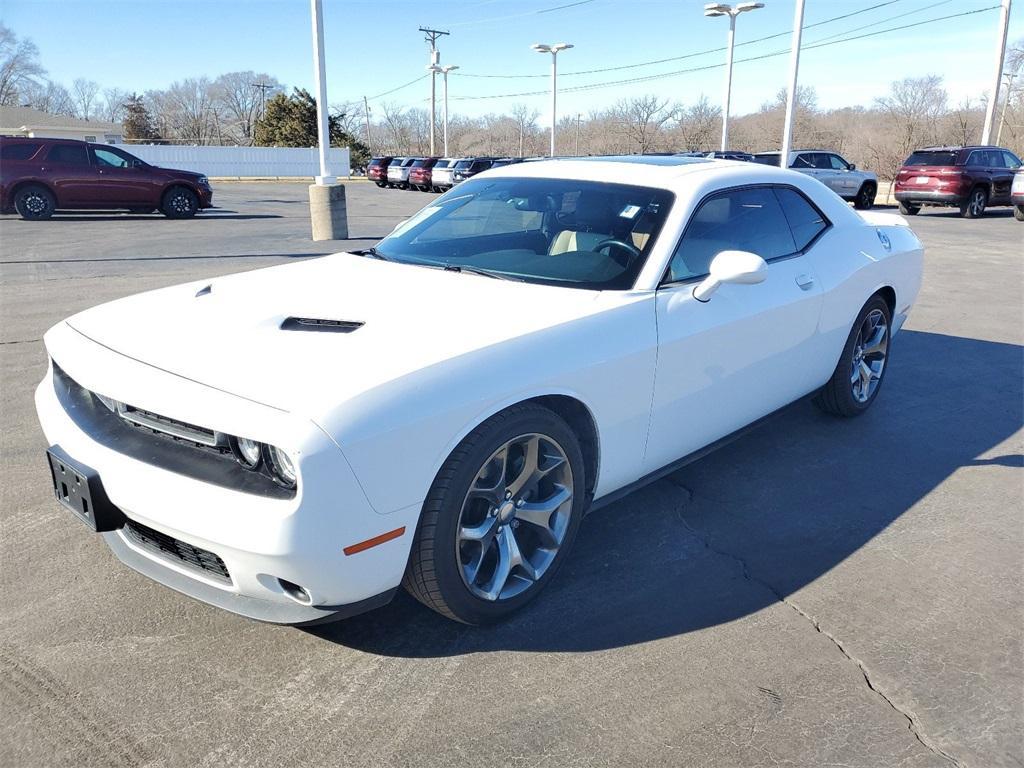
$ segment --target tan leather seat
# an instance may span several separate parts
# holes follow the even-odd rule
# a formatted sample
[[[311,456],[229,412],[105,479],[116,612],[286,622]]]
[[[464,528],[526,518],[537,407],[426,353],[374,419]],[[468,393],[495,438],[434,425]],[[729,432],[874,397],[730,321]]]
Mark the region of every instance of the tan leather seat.
[[[570,230],[562,230],[553,240],[548,251],[549,255],[558,255],[575,251],[591,251],[601,242],[611,237],[605,233],[587,232],[581,232]]]
[[[549,255],[558,255],[578,251],[592,251],[599,243],[613,236],[606,231],[612,227],[613,215],[610,206],[610,200],[606,194],[593,192],[584,192],[579,195],[573,217],[573,228],[560,231],[553,239],[548,250]]]

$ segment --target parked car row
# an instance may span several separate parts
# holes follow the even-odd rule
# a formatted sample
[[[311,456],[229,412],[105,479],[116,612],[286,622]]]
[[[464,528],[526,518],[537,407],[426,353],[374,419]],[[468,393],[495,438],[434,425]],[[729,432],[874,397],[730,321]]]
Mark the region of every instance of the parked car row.
[[[522,162],[523,158],[474,157],[458,158],[381,156],[372,158],[367,168],[367,178],[383,188],[412,189],[427,192],[442,192],[482,171],[511,164]]]

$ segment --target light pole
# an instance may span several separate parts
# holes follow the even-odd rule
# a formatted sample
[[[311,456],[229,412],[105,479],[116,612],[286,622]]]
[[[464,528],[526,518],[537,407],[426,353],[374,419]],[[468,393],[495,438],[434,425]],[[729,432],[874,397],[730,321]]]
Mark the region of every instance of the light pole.
[[[551,124],[550,147],[550,156],[554,158],[555,152],[556,124],[557,116],[557,54],[561,51],[575,47],[571,44],[565,43],[558,43],[553,45],[541,44],[534,44],[530,47],[540,53],[550,53],[552,56],[551,79]]]
[[[443,76],[443,148],[445,157],[449,157],[448,140],[448,126],[449,122],[448,111],[448,87],[447,82],[448,73],[459,68],[457,65],[449,65],[445,66],[431,65],[427,69],[433,73],[441,73]]]
[[[788,169],[797,96],[799,59],[801,44],[804,13],[804,0],[796,0],[795,5],[791,47],[790,68],[790,75],[787,94],[787,102],[782,145],[780,155],[780,167]]]
[[[328,171],[328,152],[330,141],[325,66],[322,0],[310,0],[311,8],[314,79],[316,95],[319,166],[320,173],[315,179],[315,183],[309,186],[310,209],[313,241],[348,239],[347,211],[344,185],[337,183],[337,179]]]
[[[724,3],[710,3],[704,6],[704,16],[709,17],[729,16],[729,24],[726,69],[725,92],[723,110],[723,120],[721,144],[721,150],[726,151],[728,144],[728,124],[730,108],[734,42],[736,19],[739,14],[765,7],[763,2],[742,2],[734,6]]]

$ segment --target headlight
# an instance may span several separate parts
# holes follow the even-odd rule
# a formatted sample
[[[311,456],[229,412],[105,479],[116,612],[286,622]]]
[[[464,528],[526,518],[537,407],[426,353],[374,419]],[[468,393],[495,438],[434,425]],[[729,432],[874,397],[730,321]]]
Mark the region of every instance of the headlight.
[[[258,467],[261,459],[262,446],[259,442],[245,438],[233,438],[229,441],[232,452],[238,462],[247,469],[254,469]]]
[[[201,185],[209,186],[209,180],[207,176],[200,176],[197,182],[200,186]]]
[[[266,461],[272,477],[278,484],[286,488],[294,488],[296,484],[296,475],[293,463],[288,455],[282,450],[274,446],[263,445],[263,456]]]

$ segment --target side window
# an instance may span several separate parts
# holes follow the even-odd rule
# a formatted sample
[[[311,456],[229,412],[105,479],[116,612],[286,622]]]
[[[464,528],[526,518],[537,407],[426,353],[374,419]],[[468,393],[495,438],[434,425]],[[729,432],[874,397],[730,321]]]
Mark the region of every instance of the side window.
[[[991,168],[1007,168],[1002,152],[998,150],[991,150],[986,153],[986,165]]]
[[[775,193],[781,206],[790,227],[796,250],[801,251],[807,247],[813,240],[827,228],[829,224],[818,210],[800,193],[790,188],[780,187],[775,189]]]
[[[1012,170],[1015,170],[1021,167],[1021,161],[1013,153],[1004,150],[1002,153],[1006,167]]]
[[[96,147],[92,150],[97,166],[104,167],[126,168],[131,166],[127,158],[111,150],[104,149]]]
[[[827,156],[831,164],[831,169],[836,170],[847,170],[849,166],[842,158],[837,155],[831,154]]]
[[[88,165],[88,159],[85,145],[79,144],[57,144],[51,147],[46,159],[52,162],[73,165]]]
[[[971,166],[983,166],[987,165],[985,155],[986,153],[982,151],[972,151],[964,165]]]
[[[797,156],[791,167],[796,168],[813,168],[813,154],[805,153]]]
[[[766,260],[794,253],[796,249],[790,227],[773,190],[769,188],[753,188],[727,191],[716,195],[703,202],[691,218],[670,264],[670,280],[677,281],[701,277],[708,274],[711,261],[720,252],[726,250],[752,251]]]
[[[15,144],[5,144],[0,151],[0,159],[5,160],[28,160],[36,153],[40,146],[38,143],[17,143]]]

